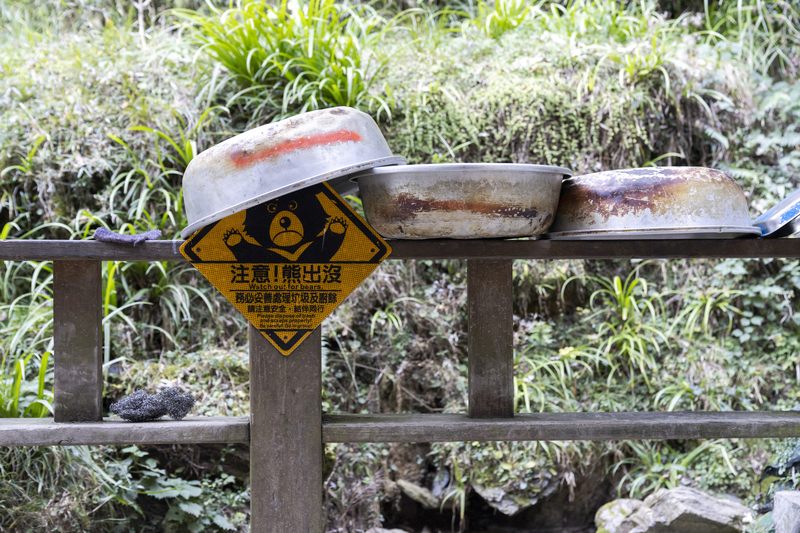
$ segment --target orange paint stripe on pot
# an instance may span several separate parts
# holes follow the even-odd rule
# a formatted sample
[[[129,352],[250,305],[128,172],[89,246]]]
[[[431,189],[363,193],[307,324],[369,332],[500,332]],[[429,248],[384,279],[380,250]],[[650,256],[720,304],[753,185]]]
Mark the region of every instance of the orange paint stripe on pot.
[[[287,140],[279,144],[254,151],[237,151],[230,156],[235,166],[240,167],[247,166],[283,155],[289,152],[311,148],[317,146],[322,146],[351,141],[358,142],[362,140],[361,136],[357,133],[353,131],[342,130],[316,134],[300,138]]]

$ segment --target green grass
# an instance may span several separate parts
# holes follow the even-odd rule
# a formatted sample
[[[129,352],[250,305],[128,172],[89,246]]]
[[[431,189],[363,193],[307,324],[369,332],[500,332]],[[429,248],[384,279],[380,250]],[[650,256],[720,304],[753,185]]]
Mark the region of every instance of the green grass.
[[[708,42],[727,42],[736,43],[735,54],[752,68],[766,75],[772,74],[778,77],[797,77],[797,61],[792,56],[792,47],[796,51],[800,38],[800,10],[795,3],[785,0],[767,0],[755,2],[710,2],[706,0],[702,26],[702,32]]]
[[[35,383],[29,383],[27,379],[28,369],[34,354],[30,354],[23,358],[16,359],[11,372],[0,374],[0,418],[42,418],[53,412],[52,403],[53,394],[51,390],[46,390],[47,375],[50,352],[45,352],[38,360],[39,367]]]
[[[263,0],[238,0],[235,6],[224,11],[213,8],[211,14],[205,16],[189,10],[180,13],[190,26],[192,38],[204,53],[225,70],[226,77],[218,82],[214,76],[204,89],[210,93],[230,83],[237,87],[227,102],[228,107],[240,102],[258,120],[262,122],[306,111],[335,106],[349,106],[391,116],[391,110],[386,98],[369,92],[378,74],[385,66],[386,60],[375,56],[374,46],[382,37],[387,21],[369,5],[340,5],[331,0],[313,0],[299,3],[293,11],[286,0],[275,6]]]
[[[535,7],[529,5],[530,3],[523,0],[496,0],[493,6],[484,1],[478,2],[478,13],[476,18],[476,22],[483,31],[489,36],[496,38],[500,37],[503,33],[517,28],[523,23]]]

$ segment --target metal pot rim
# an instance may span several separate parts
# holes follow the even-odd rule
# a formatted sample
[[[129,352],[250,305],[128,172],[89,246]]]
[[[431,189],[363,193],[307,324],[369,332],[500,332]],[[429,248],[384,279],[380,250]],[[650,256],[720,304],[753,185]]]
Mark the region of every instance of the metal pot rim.
[[[685,226],[642,228],[632,228],[609,230],[573,230],[543,234],[542,239],[557,240],[618,240],[658,238],[678,239],[683,238],[688,239],[711,238],[716,235],[726,239],[733,235],[743,237],[748,235],[756,237],[760,236],[760,229],[749,226],[736,226],[709,225],[705,226]]]
[[[425,173],[484,171],[492,171],[533,172],[553,174],[561,174],[565,176],[572,176],[572,170],[562,167],[531,164],[507,163],[444,163],[442,164],[420,164],[400,166],[391,168],[375,168],[361,172],[350,179],[356,180],[378,175],[400,173],[404,174]]]
[[[622,169],[613,169],[596,172],[591,172],[565,178],[565,181],[570,180],[575,180],[583,178],[588,178],[601,176],[602,177],[614,174],[633,174],[640,173],[644,171],[652,171],[652,178],[665,171],[684,171],[699,170],[711,172],[716,172],[724,175],[730,178],[730,176],[723,171],[718,169],[698,166],[671,166],[669,167],[648,167],[638,168],[634,167]]]

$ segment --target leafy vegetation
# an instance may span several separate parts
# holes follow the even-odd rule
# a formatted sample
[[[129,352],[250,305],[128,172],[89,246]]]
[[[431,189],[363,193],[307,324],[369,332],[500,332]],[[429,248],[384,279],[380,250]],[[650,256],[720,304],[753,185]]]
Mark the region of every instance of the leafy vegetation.
[[[341,105],[356,106],[376,116],[393,150],[414,162],[531,162],[569,166],[579,173],[647,164],[717,166],[740,181],[755,217],[800,185],[800,85],[796,80],[800,52],[797,8],[785,0],[714,2],[581,0],[529,3],[507,0],[409,6],[341,3],[325,0],[295,3],[174,1],[169,11],[130,8],[112,0],[0,0],[0,238],[86,238],[99,226],[130,233],[158,229],[173,239],[186,224],[180,187],[181,174],[196,153],[244,129],[309,109]],[[800,400],[800,315],[796,311],[800,261],[735,259],[720,261],[519,261],[514,264],[516,403],[518,412],[788,409]],[[324,506],[330,531],[351,531],[401,522],[399,479],[430,488],[452,528],[465,527],[476,500],[491,492],[522,509],[562,494],[579,499],[595,488],[606,498],[642,495],[681,483],[738,495],[749,504],[763,502],[770,489],[758,480],[779,442],[689,440],[664,442],[451,443],[430,445],[327,445]],[[0,507],[15,511],[0,517],[0,529],[42,530],[247,530],[247,452],[235,447],[154,447],[0,449]],[[387,262],[346,300],[324,326],[324,408],[326,412],[465,412],[467,400],[465,262],[459,261]],[[103,288],[107,402],[136,389],[180,385],[196,394],[198,414],[247,415],[249,373],[243,320],[191,267],[167,262],[104,264]],[[52,266],[45,262],[4,262],[0,267],[0,408],[3,416],[48,416],[52,392]]]
[[[311,0],[290,10],[288,0],[283,0],[276,6],[261,0],[238,0],[237,5],[224,11],[213,8],[211,15],[202,15],[192,10],[182,13],[192,26],[192,38],[217,64],[225,69],[227,76],[220,81],[213,75],[203,90],[212,93],[224,89],[229,82],[234,84],[236,92],[228,99],[227,106],[240,102],[253,116],[253,120],[261,123],[290,114],[334,106],[349,106],[391,115],[391,111],[385,98],[372,93],[370,89],[386,60],[375,56],[373,48],[383,34],[384,19],[369,5],[340,5],[331,0]]]

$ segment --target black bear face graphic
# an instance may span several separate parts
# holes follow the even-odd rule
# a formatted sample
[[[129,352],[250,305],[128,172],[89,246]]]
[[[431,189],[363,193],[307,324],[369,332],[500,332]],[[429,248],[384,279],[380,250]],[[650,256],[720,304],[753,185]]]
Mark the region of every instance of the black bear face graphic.
[[[290,211],[285,210],[276,214],[271,223],[269,228],[270,238],[273,244],[279,247],[291,247],[297,245],[303,240],[304,234],[303,224],[295,214]]]
[[[237,261],[246,262],[327,262],[336,254],[344,239],[348,225],[347,221],[339,217],[332,217],[324,210],[320,201],[316,196],[321,190],[317,187],[311,187],[248,209],[241,229],[230,229],[224,236],[225,243],[233,253]]]

